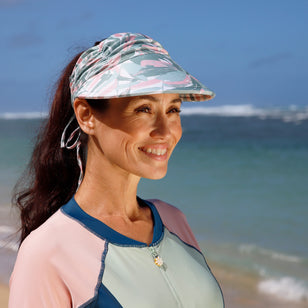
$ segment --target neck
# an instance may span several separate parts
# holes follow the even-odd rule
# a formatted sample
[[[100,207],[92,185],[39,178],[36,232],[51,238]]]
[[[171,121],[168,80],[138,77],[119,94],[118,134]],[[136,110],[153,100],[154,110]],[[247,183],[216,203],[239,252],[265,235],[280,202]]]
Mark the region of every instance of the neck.
[[[101,217],[106,216],[122,216],[130,219],[138,218],[140,211],[136,197],[138,184],[140,180],[140,177],[126,172],[105,162],[104,159],[100,160],[100,164],[94,164],[98,159],[93,160],[88,156],[85,175],[83,180],[75,196],[77,203],[87,212],[92,215]]]

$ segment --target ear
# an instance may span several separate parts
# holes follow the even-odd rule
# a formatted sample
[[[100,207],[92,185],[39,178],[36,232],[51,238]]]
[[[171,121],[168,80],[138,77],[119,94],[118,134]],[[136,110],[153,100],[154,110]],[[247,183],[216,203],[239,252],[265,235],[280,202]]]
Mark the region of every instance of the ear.
[[[81,99],[77,98],[74,102],[73,106],[77,121],[78,121],[79,125],[83,132],[84,132],[88,135],[92,135],[94,131],[95,122],[95,118],[93,112],[93,111],[88,103],[85,99]]]

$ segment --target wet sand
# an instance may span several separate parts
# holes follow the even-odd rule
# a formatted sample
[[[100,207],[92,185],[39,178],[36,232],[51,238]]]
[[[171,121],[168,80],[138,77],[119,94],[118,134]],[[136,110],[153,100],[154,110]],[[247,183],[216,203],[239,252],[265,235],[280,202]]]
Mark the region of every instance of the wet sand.
[[[276,297],[258,292],[257,286],[260,278],[244,272],[236,271],[227,267],[223,267],[216,264],[210,263],[211,268],[222,289],[224,296],[226,308],[263,308],[267,307],[274,308],[308,308],[308,303],[300,303],[283,301]]]

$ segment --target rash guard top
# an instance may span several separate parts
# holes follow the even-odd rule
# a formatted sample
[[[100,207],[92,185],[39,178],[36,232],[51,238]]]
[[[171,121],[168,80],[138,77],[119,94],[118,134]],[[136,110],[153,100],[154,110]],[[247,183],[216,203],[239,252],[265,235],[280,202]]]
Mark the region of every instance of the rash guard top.
[[[209,268],[183,213],[177,208],[159,200],[137,200],[151,209],[154,224],[153,239],[150,245],[129,238],[115,231],[102,222],[89,215],[80,208],[73,197],[67,204],[63,206],[44,223],[24,240],[19,250],[13,273],[10,280],[10,289],[9,308],[38,308],[95,307],[160,308],[196,307],[219,308],[224,307],[222,292],[217,282]]]

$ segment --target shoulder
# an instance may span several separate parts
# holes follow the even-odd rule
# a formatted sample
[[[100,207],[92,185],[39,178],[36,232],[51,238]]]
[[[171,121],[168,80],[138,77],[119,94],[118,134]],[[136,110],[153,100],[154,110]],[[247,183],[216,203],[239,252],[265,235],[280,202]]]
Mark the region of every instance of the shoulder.
[[[157,199],[150,199],[146,201],[148,201],[154,204],[156,208],[161,216],[161,218],[165,220],[170,220],[168,219],[174,220],[175,218],[187,220],[184,214],[181,210],[174,206],[161,200]]]
[[[40,227],[31,233],[23,242],[19,249],[13,272],[10,281],[10,290],[9,307],[44,307],[61,304],[63,307],[67,307],[70,301],[69,292],[64,282],[61,278],[56,268],[56,263],[54,261],[58,252],[55,237],[56,227],[59,222],[58,213],[57,212]]]
[[[168,230],[172,233],[178,236],[181,240],[200,251],[200,248],[194,235],[187,221],[186,217],[182,211],[176,207],[170,204],[158,199],[150,199],[146,201],[148,201],[155,205],[155,207],[159,213],[163,223]]]
[[[64,215],[59,210],[48,219],[40,226],[29,234],[22,243],[19,250],[18,254],[26,255],[23,257],[26,257],[28,253],[36,256],[44,254],[50,254],[53,247],[57,245],[57,241],[61,238],[62,231],[67,225],[69,223]]]
[[[76,301],[82,303],[93,296],[94,289],[97,282],[97,276],[100,271],[101,265],[101,257],[105,247],[105,241],[95,235],[77,221],[68,216],[60,209],[38,228],[29,234],[20,247],[10,281],[10,307],[71,307],[70,302],[72,298]],[[79,264],[83,264],[82,268]]]
[[[77,261],[81,263],[91,254],[99,255],[104,248],[104,241],[103,241],[77,221],[68,216],[60,209],[48,219],[39,227],[28,235],[22,243],[19,249],[14,269],[13,276],[17,273],[22,273],[25,271],[31,271],[34,267],[37,273],[50,275],[52,273],[62,274],[67,272],[67,266],[72,267]],[[85,250],[80,250],[82,246]]]
[[[23,242],[18,252],[18,258],[24,261],[28,259],[30,260],[34,259],[45,264],[48,262],[57,263],[56,260],[70,257],[76,253],[76,254],[80,256],[80,251],[78,251],[81,246],[87,248],[87,251],[93,251],[98,243],[103,247],[104,242],[80,223],[80,222],[67,215],[60,209],[35,230],[30,233]]]
[[[59,248],[59,243],[69,239],[71,233],[71,229],[74,228],[74,221],[63,214],[61,210],[59,210],[48,219],[40,226],[29,234],[25,239],[22,244],[19,250],[19,254],[28,252],[34,255],[39,254],[46,254],[50,255],[53,249]]]
[[[28,235],[24,240],[19,248],[13,273],[11,280],[16,274],[16,273],[25,275],[29,274],[35,267],[35,272],[42,279],[44,274],[50,275],[53,271],[55,264],[52,260],[56,260],[58,255],[61,254],[62,248],[66,246],[69,238],[73,238],[69,235],[71,227],[69,227],[71,224],[70,219],[65,216],[59,209],[55,214],[54,214],[39,227]]]

